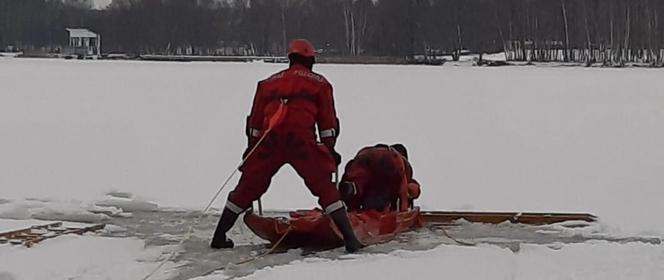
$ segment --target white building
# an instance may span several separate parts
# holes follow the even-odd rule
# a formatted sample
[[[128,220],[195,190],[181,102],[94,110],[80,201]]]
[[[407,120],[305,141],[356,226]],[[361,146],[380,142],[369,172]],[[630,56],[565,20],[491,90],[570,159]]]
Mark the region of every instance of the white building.
[[[89,56],[99,56],[101,47],[101,36],[87,29],[75,28],[65,28],[69,34],[69,48],[66,53],[82,56],[84,57]]]

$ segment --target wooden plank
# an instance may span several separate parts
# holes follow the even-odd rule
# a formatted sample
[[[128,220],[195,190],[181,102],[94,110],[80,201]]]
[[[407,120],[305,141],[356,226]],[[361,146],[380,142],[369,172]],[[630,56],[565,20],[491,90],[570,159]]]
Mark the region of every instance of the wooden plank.
[[[69,233],[72,234],[80,234],[78,235],[88,232],[92,232],[96,231],[101,230],[105,227],[105,224],[97,224],[91,226],[79,228],[72,228],[72,231]]]
[[[55,222],[53,223],[35,226],[33,226],[26,228],[11,231],[0,233],[0,237],[4,237],[8,239],[11,239],[11,235],[12,236],[24,233],[29,233],[34,229],[46,229],[52,227],[58,227],[62,225],[62,222]]]
[[[83,227],[63,228],[59,228],[64,224],[61,222],[56,222],[48,224],[39,225],[26,228],[0,233],[0,243],[22,244],[27,247],[31,247],[35,244],[44,240],[68,234],[82,234],[87,232],[91,232],[103,229],[106,224],[97,224]]]
[[[592,214],[584,213],[551,213],[517,212],[481,212],[447,211],[422,211],[420,216],[424,224],[448,224],[460,219],[463,219],[471,222],[496,224],[506,222],[536,225],[541,225],[558,223],[568,221],[578,221],[595,222],[598,218]]]
[[[51,235],[42,235],[38,237],[27,240],[24,245],[29,248],[42,241],[60,236],[70,234],[76,234],[80,235],[87,232],[91,232],[103,229],[105,226],[105,224],[98,224],[86,227],[74,228],[67,228],[67,230],[55,232]]]

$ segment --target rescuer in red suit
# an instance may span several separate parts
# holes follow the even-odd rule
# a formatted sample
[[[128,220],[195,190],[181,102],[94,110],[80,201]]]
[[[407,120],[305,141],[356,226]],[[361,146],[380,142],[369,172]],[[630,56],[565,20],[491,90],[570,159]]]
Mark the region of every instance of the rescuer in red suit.
[[[211,244],[212,248],[231,248],[235,245],[226,235],[239,216],[267,191],[272,178],[283,165],[290,164],[303,179],[310,192],[318,197],[318,203],[337,226],[344,238],[346,251],[355,252],[363,246],[357,239],[353,231],[333,177],[337,177],[335,171],[341,159],[334,149],[339,130],[339,125],[335,109],[331,85],[324,77],[311,71],[315,60],[314,48],[308,40],[298,39],[290,43],[288,53],[290,67],[259,82],[247,124],[248,147],[243,156],[246,160],[240,168],[242,175],[236,188],[229,194],[226,205],[218,224]],[[280,107],[286,112],[276,126],[265,135],[271,120],[280,111]],[[265,139],[258,145],[253,153],[249,152],[264,135]],[[315,128],[316,123],[319,131],[318,135],[322,143],[317,143]]]
[[[408,159],[407,149],[401,144],[389,145],[379,144],[378,145],[362,148],[354,158],[347,163],[342,181],[339,188],[345,202],[350,210],[372,209],[377,210],[406,210],[412,205],[412,201],[420,196],[420,185],[413,177],[413,171]]]

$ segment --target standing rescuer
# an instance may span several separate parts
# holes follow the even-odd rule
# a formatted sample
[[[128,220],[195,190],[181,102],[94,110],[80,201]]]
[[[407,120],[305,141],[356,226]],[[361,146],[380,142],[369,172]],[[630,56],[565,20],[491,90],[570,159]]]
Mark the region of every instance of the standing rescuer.
[[[350,224],[345,207],[335,186],[336,175],[335,170],[340,161],[340,157],[334,148],[339,131],[339,125],[334,105],[331,85],[324,77],[312,71],[315,60],[314,46],[308,41],[303,39],[297,39],[290,42],[288,52],[290,67],[258,83],[250,115],[247,120],[247,128],[248,146],[243,156],[245,162],[240,168],[242,175],[236,188],[229,194],[226,205],[218,224],[211,243],[212,248],[231,248],[235,245],[226,235],[242,212],[248,209],[269,187],[271,179],[284,164],[290,164],[303,179],[310,192],[318,197],[318,202],[343,235],[346,251],[355,252],[363,246],[357,239]],[[315,124],[318,125],[321,144],[316,141]],[[270,131],[266,129],[276,122]],[[258,144],[253,153],[249,152]],[[262,136],[264,142],[258,143]],[[278,113],[278,122],[274,120]]]

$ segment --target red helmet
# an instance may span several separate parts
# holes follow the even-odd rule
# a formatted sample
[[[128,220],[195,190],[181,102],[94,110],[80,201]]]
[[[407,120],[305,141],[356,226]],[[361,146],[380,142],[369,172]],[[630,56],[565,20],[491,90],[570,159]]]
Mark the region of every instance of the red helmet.
[[[304,39],[295,39],[290,42],[288,49],[288,57],[292,54],[297,54],[307,58],[311,57],[315,57],[315,53],[314,46],[308,40]]]

